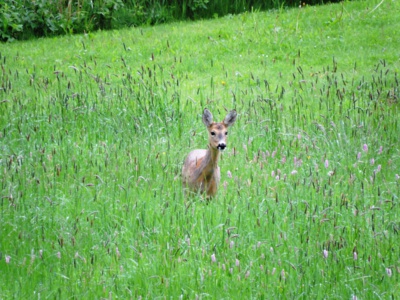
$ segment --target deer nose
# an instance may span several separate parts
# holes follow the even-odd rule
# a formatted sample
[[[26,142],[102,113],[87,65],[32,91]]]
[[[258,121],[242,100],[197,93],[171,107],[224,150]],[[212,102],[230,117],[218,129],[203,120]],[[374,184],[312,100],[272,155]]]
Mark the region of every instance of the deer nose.
[[[224,150],[226,148],[226,144],[224,143],[219,143],[217,148],[220,150]]]

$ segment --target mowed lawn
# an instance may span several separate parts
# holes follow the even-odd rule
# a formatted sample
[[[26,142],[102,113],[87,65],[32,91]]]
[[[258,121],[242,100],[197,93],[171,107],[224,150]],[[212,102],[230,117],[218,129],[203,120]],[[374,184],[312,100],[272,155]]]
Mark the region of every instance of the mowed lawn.
[[[400,174],[399,125],[400,3],[386,0],[344,2],[340,4],[248,13],[216,19],[0,44],[0,299],[377,299],[397,299],[400,294],[400,210],[399,206]],[[204,108],[208,108],[218,122],[233,108],[238,114],[236,122],[229,130],[229,141],[220,161],[221,183],[217,196],[208,202],[202,196],[184,197],[180,175],[184,157],[192,150],[207,147],[207,131],[200,119]]]

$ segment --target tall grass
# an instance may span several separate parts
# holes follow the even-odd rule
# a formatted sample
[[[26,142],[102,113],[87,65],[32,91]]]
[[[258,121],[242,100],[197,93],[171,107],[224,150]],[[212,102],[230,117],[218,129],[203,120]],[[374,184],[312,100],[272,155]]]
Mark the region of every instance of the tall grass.
[[[399,293],[399,151],[398,147],[399,127],[399,41],[393,38],[398,29],[398,2],[371,3],[353,2],[316,8],[311,7],[277,12],[249,13],[217,20],[106,32],[1,45],[0,150],[1,182],[0,213],[0,299],[64,298],[316,298],[355,299],[396,298]],[[239,114],[237,122],[230,132],[229,146],[221,161],[222,182],[217,198],[207,204],[200,197],[185,199],[181,191],[180,172],[184,156],[192,149],[206,147],[206,133],[200,118],[204,106],[210,108],[216,117],[224,118],[226,109],[236,108]]]

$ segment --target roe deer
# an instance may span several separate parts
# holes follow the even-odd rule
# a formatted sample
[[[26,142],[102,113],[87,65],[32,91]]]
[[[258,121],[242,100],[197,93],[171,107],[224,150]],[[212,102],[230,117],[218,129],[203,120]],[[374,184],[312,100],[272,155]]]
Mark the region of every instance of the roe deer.
[[[213,117],[211,113],[208,109],[204,109],[202,119],[204,124],[208,130],[208,138],[209,142],[208,149],[199,149],[191,151],[185,160],[182,170],[182,180],[184,189],[187,188],[194,192],[206,193],[208,197],[212,197],[216,194],[220,180],[220,169],[218,165],[218,162],[220,154],[226,147],[228,133],[227,129],[234,124],[237,114],[235,110],[230,111],[222,122],[218,123],[213,122]]]

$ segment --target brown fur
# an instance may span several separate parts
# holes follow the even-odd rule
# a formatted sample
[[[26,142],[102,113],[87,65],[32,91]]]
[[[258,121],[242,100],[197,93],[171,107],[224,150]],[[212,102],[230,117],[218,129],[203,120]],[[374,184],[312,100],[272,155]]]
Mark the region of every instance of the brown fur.
[[[225,118],[223,122],[215,123],[212,120],[212,115],[206,108],[203,113],[203,122],[207,128],[209,133],[209,142],[208,149],[199,149],[191,151],[185,160],[182,170],[182,180],[184,188],[196,193],[206,193],[208,197],[213,197],[217,192],[220,181],[220,170],[218,163],[221,151],[226,147],[227,135],[227,131],[228,127],[233,125],[236,119],[236,111],[232,110]]]

